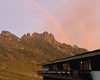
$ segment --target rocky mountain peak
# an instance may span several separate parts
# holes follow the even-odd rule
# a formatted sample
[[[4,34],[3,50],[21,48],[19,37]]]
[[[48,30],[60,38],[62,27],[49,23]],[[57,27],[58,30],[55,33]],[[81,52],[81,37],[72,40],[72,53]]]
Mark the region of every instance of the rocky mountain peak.
[[[54,43],[56,41],[53,35],[53,34],[50,33],[50,34],[47,32],[43,32],[42,37],[44,40],[45,41],[52,43]]]
[[[36,33],[36,32],[32,34],[32,37],[30,33],[24,34],[22,37],[22,39],[28,40],[29,39],[33,40],[31,39],[35,40],[33,39],[37,40],[41,41],[39,40],[51,43],[57,42],[56,41],[54,37],[53,34],[49,33],[46,31],[42,33]]]
[[[1,37],[0,38],[3,39],[11,41],[17,41],[21,39],[19,38],[15,35],[9,32],[10,31],[5,31],[3,30],[0,35]]]
[[[4,29],[1,33],[2,36],[8,36],[13,35],[8,31],[4,31]]]
[[[32,35],[33,38],[39,35],[38,33],[34,32]]]
[[[25,34],[21,37],[24,38],[30,38],[31,36],[31,34],[29,33]]]
[[[46,31],[42,33],[42,36],[54,39],[54,37],[52,33],[49,33]]]
[[[49,33],[46,31],[41,34],[46,37],[47,36],[49,36]]]

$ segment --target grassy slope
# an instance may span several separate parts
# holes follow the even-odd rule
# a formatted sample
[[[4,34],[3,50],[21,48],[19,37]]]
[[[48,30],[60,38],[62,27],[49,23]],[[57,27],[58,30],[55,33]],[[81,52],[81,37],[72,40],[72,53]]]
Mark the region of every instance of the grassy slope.
[[[20,59],[21,60],[14,60],[4,59],[0,58],[0,80],[41,80],[42,78],[36,75],[36,71],[42,69],[38,67],[37,66],[35,63],[24,62]]]

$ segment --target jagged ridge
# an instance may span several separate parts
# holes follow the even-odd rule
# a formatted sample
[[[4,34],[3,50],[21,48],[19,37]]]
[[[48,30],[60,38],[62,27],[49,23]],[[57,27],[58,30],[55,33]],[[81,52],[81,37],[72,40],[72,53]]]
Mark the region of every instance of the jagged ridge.
[[[39,61],[39,58],[42,58],[43,62],[44,61],[48,60],[46,59],[50,60],[54,59],[59,58],[70,56],[81,53],[87,51],[86,49],[83,49],[76,46],[74,47],[70,45],[59,43],[59,42],[55,40],[54,36],[50,33],[50,35],[48,32],[44,32],[41,34],[37,33],[33,33],[32,35],[29,33],[25,34],[20,38],[19,38],[13,34],[8,31],[2,31],[0,35],[0,44],[4,47],[9,51],[10,51],[9,54],[10,54],[11,51],[15,56],[15,53],[16,51],[16,53],[22,53],[22,54],[26,52],[27,55],[25,56],[27,57],[29,51],[32,54],[30,55],[35,55],[34,57],[38,58],[33,60]],[[24,52],[20,50],[25,50]],[[51,56],[53,58],[48,58]],[[20,56],[18,55],[16,55],[16,56]],[[14,53],[13,51],[14,51],[15,51]]]

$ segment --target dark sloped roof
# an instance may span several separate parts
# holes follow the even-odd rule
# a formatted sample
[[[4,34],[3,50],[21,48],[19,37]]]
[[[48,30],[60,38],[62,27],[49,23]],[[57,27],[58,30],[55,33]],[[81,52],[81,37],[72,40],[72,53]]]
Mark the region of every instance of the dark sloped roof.
[[[80,54],[73,56],[65,58],[55,60],[47,62],[40,64],[38,65],[46,65],[56,63],[68,61],[78,59],[86,58],[95,56],[100,55],[100,49],[92,51],[91,51]]]

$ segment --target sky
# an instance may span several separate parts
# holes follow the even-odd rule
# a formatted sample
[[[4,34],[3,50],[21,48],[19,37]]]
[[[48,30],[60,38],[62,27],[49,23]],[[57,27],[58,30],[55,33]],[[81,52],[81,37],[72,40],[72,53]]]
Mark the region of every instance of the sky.
[[[9,31],[16,35],[20,37],[24,34],[28,33],[32,33],[31,34],[35,32],[41,33],[45,31],[47,31],[55,36],[56,40],[62,43],[64,43],[72,45],[76,45],[82,48],[87,48],[85,49],[91,50],[100,49],[100,10],[100,0],[0,0],[0,32],[3,30]]]

